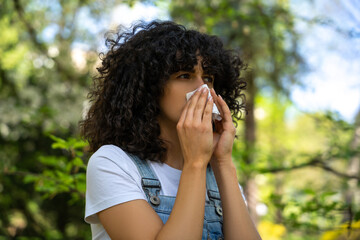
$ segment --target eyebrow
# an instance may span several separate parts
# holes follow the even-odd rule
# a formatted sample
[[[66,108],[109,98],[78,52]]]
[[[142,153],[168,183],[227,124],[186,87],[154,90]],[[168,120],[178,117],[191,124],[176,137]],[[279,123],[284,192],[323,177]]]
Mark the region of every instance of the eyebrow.
[[[189,70],[191,69],[181,69],[177,72],[188,72],[195,73],[195,70],[193,69]]]
[[[193,69],[189,70],[183,69],[181,69],[177,72],[186,72],[195,73],[195,70]],[[207,75],[214,76],[214,74],[212,74],[203,70],[203,75]]]

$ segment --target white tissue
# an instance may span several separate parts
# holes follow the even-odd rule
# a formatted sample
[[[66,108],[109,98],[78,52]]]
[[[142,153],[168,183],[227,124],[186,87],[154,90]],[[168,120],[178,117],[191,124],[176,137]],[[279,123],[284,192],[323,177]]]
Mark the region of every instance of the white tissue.
[[[222,120],[222,116],[221,118],[220,113],[215,103],[213,104],[212,115],[212,119],[215,120],[219,121]],[[210,90],[207,84],[204,84],[195,90],[186,94],[186,96],[187,102],[190,98],[197,90],[205,87],[205,88],[209,89],[208,96],[208,100],[211,96]]]

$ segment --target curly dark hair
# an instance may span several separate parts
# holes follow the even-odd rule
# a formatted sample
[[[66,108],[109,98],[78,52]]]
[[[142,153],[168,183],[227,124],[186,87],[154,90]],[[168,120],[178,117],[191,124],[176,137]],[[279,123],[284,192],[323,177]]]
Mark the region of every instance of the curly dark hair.
[[[241,90],[245,89],[246,83],[240,76],[240,71],[246,67],[235,51],[224,50],[222,41],[218,37],[204,34],[194,30],[188,30],[183,26],[170,21],[153,21],[149,23],[141,22],[126,30],[120,28],[115,32],[109,32],[106,39],[106,45],[109,49],[107,53],[99,54],[103,64],[97,69],[99,74],[94,80],[94,86],[89,95],[91,106],[85,119],[79,122],[82,136],[89,141],[90,151],[94,152],[103,145],[108,144],[116,145],[127,152],[138,156],[142,159],[160,161],[166,152],[166,148],[164,140],[160,138],[160,128],[157,118],[160,112],[159,100],[163,94],[165,84],[170,75],[181,70],[192,70],[197,63],[199,54],[202,58],[202,66],[205,72],[214,76],[214,90],[221,95],[228,105],[232,113],[233,120],[239,120],[245,108],[245,97]]]

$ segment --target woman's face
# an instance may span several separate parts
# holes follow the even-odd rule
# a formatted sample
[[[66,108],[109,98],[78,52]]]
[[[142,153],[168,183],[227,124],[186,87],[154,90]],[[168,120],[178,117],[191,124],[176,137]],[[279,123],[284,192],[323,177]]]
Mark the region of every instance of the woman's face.
[[[193,91],[205,83],[207,84],[209,88],[213,88],[213,84],[214,78],[213,76],[203,72],[201,64],[201,59],[198,59],[198,63],[194,67],[192,71],[180,71],[172,74],[167,81],[165,85],[164,91],[164,95],[160,99],[160,111],[159,122],[162,123],[172,124],[176,125],[187,102],[186,97],[186,93]]]

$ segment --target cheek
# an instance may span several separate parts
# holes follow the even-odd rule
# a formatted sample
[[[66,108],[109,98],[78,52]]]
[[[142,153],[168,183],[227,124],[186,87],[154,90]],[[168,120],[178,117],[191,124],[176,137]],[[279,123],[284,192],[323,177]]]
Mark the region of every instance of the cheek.
[[[180,105],[183,108],[186,103],[186,90],[180,87],[176,87],[174,86],[166,91],[164,99],[164,100],[168,102],[166,103],[172,105],[174,108],[176,105],[177,109]]]
[[[181,113],[185,107],[186,103],[187,103],[186,99],[185,94],[179,93],[175,93],[170,97],[171,99],[168,103],[169,111],[173,112],[175,114],[180,116],[181,114]]]
[[[163,113],[167,115],[174,120],[179,119],[183,110],[184,110],[185,106],[187,103],[186,97],[186,93],[190,92],[196,89],[198,87],[185,82],[171,81],[169,81],[164,90],[164,94],[160,101],[160,106]]]
[[[185,94],[174,91],[170,92],[167,92],[164,96],[160,101],[160,106],[162,113],[166,115],[174,121],[179,119],[183,110],[184,109],[187,102],[186,99]]]

